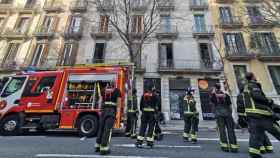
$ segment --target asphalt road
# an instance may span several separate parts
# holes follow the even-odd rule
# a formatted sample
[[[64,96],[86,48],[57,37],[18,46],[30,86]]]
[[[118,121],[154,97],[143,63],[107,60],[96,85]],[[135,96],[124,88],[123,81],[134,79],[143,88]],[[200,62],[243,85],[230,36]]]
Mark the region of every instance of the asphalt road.
[[[188,158],[242,158],[248,158],[247,147],[248,149],[248,134],[237,133],[240,146],[240,152],[236,154],[232,153],[224,153],[220,151],[218,143],[217,134],[212,131],[204,131],[199,133],[200,141],[196,144],[189,143],[182,141],[181,132],[174,132],[166,132],[164,140],[156,143],[154,149],[150,149],[146,148],[142,149],[138,149],[134,147],[135,140],[124,137],[118,136],[113,137],[111,145],[112,154],[104,157],[111,158]],[[8,137],[0,137],[0,158],[102,158],[98,154],[94,152],[94,148],[95,138],[86,139],[77,137],[75,134],[71,133],[52,132],[50,133],[40,134],[32,133],[24,136]],[[280,152],[280,143],[272,139],[275,151],[275,154],[264,154],[268,158],[279,158]]]

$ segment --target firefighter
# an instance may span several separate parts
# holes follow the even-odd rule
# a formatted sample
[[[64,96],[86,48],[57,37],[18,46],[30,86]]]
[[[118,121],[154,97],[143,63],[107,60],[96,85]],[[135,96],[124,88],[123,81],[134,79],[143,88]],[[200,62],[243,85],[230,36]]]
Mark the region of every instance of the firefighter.
[[[262,158],[261,152],[260,148],[262,147],[265,137],[264,136],[266,131],[273,135],[276,139],[280,140],[280,128],[278,124],[275,121],[273,117],[273,107],[274,105],[273,100],[267,98],[264,93],[262,89],[261,84],[257,81],[255,75],[250,72],[246,74],[247,83],[245,85],[244,90],[245,106],[245,110],[248,121],[249,131],[250,135],[249,142],[249,151],[251,158]]]
[[[220,138],[220,143],[222,151],[227,152],[238,152],[239,147],[237,144],[237,140],[234,129],[234,123],[232,115],[231,101],[229,95],[225,93],[221,90],[221,88],[220,84],[216,84],[215,87],[212,92],[211,96],[211,100],[215,106],[215,112],[218,130],[218,131]]]
[[[139,134],[137,138],[136,147],[141,148],[144,140],[146,135],[147,145],[148,146],[152,148],[154,144],[154,135],[156,119],[156,114],[159,109],[159,103],[158,99],[152,91],[152,87],[148,87],[141,99],[140,105],[140,109],[142,113],[141,120],[141,124]],[[148,127],[147,136],[146,133],[146,131]]]
[[[132,96],[129,96],[128,100],[127,109],[127,118],[126,135],[128,137],[130,137],[134,139],[137,137],[136,132],[137,123],[138,113],[137,98],[137,91],[138,90],[134,89],[132,91]]]
[[[153,91],[154,95],[156,96],[158,101],[159,101],[159,108],[157,112],[156,113],[156,118],[155,129],[154,136],[156,140],[161,141],[163,138],[162,129],[161,131],[160,125],[160,121],[162,116],[161,109],[160,96],[155,87],[154,86]]]
[[[238,119],[238,123],[241,128],[248,128],[248,123],[245,110],[245,103],[244,90],[244,86],[240,87],[240,92],[237,97],[237,105]],[[262,146],[261,145],[260,150],[262,154],[267,153],[272,153],[273,151],[273,147],[271,142],[269,138],[265,132],[264,134],[264,138]]]
[[[194,143],[198,142],[197,141],[197,134],[198,130],[199,118],[198,119],[199,114],[197,111],[196,106],[196,102],[193,96],[194,90],[191,88],[187,88],[186,95],[184,98],[183,106],[184,112],[184,124],[185,122],[184,129],[183,138],[188,142],[190,137],[192,139],[190,140]]]
[[[110,149],[109,146],[111,138],[112,132],[112,128],[113,128],[116,117],[117,112],[121,102],[121,93],[119,89],[114,87],[114,83],[112,83],[114,82],[108,83],[104,90],[102,98],[102,112],[100,121],[100,125],[97,138],[96,140],[95,149],[96,147],[96,152],[100,152],[101,155],[105,155],[110,153]]]

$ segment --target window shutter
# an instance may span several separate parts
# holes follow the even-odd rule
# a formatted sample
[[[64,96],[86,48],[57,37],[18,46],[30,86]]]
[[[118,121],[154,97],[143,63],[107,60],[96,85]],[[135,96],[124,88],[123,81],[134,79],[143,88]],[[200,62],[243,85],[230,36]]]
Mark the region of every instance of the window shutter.
[[[47,62],[48,58],[47,60],[48,54],[48,50],[49,52],[48,45],[49,44],[44,44],[44,48],[42,54],[42,56],[39,62],[39,66],[45,65],[44,64]]]
[[[269,39],[273,40],[271,42],[273,49],[275,52],[276,53],[280,53],[279,50],[280,52],[279,47],[279,45],[276,38],[275,34],[271,32],[272,33],[269,33],[271,38]]]
[[[72,44],[72,50],[71,55],[69,61],[70,59],[69,64],[71,65],[75,65],[76,64],[76,60],[78,52],[78,50],[79,46],[77,42],[76,42]]]
[[[57,66],[62,66],[63,59],[65,46],[65,42],[61,47],[60,51],[59,52],[59,56],[57,62]]]

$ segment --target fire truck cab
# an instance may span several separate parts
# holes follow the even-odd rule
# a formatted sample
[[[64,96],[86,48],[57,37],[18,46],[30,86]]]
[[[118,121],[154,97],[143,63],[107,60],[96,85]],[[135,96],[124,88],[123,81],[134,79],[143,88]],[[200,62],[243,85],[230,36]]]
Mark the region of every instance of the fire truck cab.
[[[122,101],[117,116],[115,128],[121,128],[123,124],[123,118],[126,89],[126,85],[130,79],[131,70],[129,66],[109,66],[95,66],[81,67],[65,68],[55,71],[44,71],[28,73],[24,74],[26,82],[23,87],[23,91],[17,95],[21,96],[16,106],[11,106],[3,112],[1,110],[0,131],[1,135],[19,135],[22,131],[30,129],[44,130],[53,129],[77,129],[80,135],[90,137],[97,134],[102,103],[102,91],[109,82],[114,83],[115,87],[120,89],[122,96]]]

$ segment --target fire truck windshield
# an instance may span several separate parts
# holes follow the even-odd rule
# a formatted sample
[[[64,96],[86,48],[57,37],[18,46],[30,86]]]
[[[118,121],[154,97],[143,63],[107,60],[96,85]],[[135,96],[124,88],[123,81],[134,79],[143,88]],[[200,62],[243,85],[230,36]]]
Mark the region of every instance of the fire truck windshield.
[[[5,88],[2,94],[1,93],[1,97],[6,97],[16,92],[21,89],[26,79],[26,77],[13,77],[9,82],[7,86]]]

